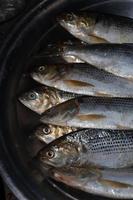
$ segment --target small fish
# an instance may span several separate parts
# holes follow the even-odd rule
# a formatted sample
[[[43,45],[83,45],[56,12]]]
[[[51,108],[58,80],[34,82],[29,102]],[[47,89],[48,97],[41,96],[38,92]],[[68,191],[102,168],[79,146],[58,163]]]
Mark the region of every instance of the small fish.
[[[68,127],[64,127],[51,125],[41,124],[43,125],[38,126],[35,131],[34,135],[40,140],[43,142],[45,142],[47,144],[64,135],[77,130],[76,128]]]
[[[131,98],[122,98],[100,97],[82,96],[71,100],[67,101],[52,108],[43,113],[40,118],[41,122],[56,125],[62,126],[66,126],[82,128],[93,128],[114,129],[133,129],[133,99]]]
[[[39,114],[41,114],[45,111],[53,106],[54,106],[60,103],[65,102],[65,101],[73,98],[77,96],[76,94],[68,93],[67,93],[63,91],[57,90],[53,88],[49,88],[44,86],[40,86],[40,87],[35,88],[25,93],[21,96],[19,98],[20,102],[33,111],[34,111]],[[43,66],[41,66],[38,70],[43,69]]]
[[[102,69],[113,74],[130,80],[133,81],[133,45],[125,44],[94,44],[92,45],[84,45],[74,46],[70,45],[62,46],[62,52],[60,49],[60,53],[64,59],[72,56],[90,64],[93,65],[99,69]]]
[[[129,130],[123,131],[115,130],[93,129],[85,129],[74,132],[70,133],[59,138],[48,145],[41,150],[38,155],[38,159],[45,165],[46,164],[57,168],[64,167],[87,167],[91,166],[113,168],[122,168],[129,167],[133,166],[133,130],[127,131]]]
[[[88,64],[61,64],[53,65],[55,64],[51,65],[47,65],[43,66],[43,69],[40,73],[40,67],[34,72],[31,75],[33,79],[45,85],[59,89],[63,91],[79,94],[96,96],[117,97],[133,97],[133,82],[130,81],[117,76],[115,76],[110,73],[103,71],[105,70],[100,70]]]
[[[73,13],[72,11],[72,13],[68,13],[60,15],[57,19],[62,27],[63,27],[70,33],[77,38],[87,43],[133,43],[133,34],[132,36],[133,28],[133,19],[120,16],[111,15],[107,14],[95,13],[87,12],[89,13],[83,12]]]
[[[55,169],[51,170],[51,177],[55,179],[55,180],[63,183],[71,187],[76,188],[83,191],[97,195],[108,197],[115,199],[132,199],[133,197],[133,170],[131,169],[120,169],[118,170],[106,169],[86,168],[75,168],[70,167],[72,168]],[[112,181],[112,177],[113,175],[113,179]]]

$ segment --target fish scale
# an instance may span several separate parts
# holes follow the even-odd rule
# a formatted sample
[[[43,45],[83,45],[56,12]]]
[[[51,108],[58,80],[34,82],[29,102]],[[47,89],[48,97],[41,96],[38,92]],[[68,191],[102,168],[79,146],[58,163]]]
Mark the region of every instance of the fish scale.
[[[55,125],[85,128],[93,128],[114,129],[133,129],[133,99],[131,98],[118,98],[100,97],[83,96],[67,101],[50,109],[43,113],[40,119],[43,123],[50,123]]]
[[[133,38],[132,34],[133,30],[133,21],[131,18],[127,18],[122,16],[118,16],[114,15],[97,13],[92,12],[88,11],[90,12],[78,12],[65,13],[58,17],[58,20],[61,26],[63,27],[70,33],[77,38],[87,43],[115,43],[133,43]]]
[[[79,168],[73,167],[75,168],[70,167],[72,168],[66,168],[56,169],[56,168],[52,170],[51,177],[55,179],[57,181],[62,182],[69,186],[70,187],[76,188],[86,192],[107,197],[110,197],[114,199],[133,199],[133,170],[131,169],[119,169],[119,170],[103,168],[101,168],[103,169],[87,167],[89,168]]]
[[[129,167],[133,166],[133,130],[114,130],[92,129],[83,129],[85,130],[80,130],[69,134],[62,137],[52,142],[48,146],[41,150],[38,156],[43,163],[51,165],[55,167],[62,167],[66,166],[66,167],[70,166],[81,167],[87,167],[92,166],[112,168],[122,168]],[[47,157],[48,151],[53,152],[53,158]]]
[[[115,75],[120,77],[125,78],[132,81],[133,79],[133,55],[133,47],[130,43],[130,45],[126,44],[92,44],[94,45],[90,45],[70,46],[71,45],[63,46],[62,49],[62,55],[64,58],[65,59],[67,55],[67,57],[72,56],[76,57],[85,62],[89,64],[93,65],[99,69],[102,69]]]
[[[115,76],[112,74],[103,70],[100,70],[96,68],[96,67],[89,64],[81,63],[77,64],[67,64],[45,65],[43,71],[39,72],[39,67],[32,73],[31,74],[32,78],[38,82],[48,86],[53,87],[59,89],[63,91],[70,92],[75,94],[88,95],[94,96],[125,97],[133,97],[133,82],[130,81],[122,78],[118,76]]]

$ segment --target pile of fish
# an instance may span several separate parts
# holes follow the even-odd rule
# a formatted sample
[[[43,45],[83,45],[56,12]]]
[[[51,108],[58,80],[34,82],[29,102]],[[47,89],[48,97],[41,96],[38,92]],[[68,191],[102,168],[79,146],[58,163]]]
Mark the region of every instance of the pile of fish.
[[[49,175],[56,180],[86,192],[114,198],[127,199],[133,198],[133,103],[133,20],[123,17],[104,14],[79,12],[77,13],[69,13],[61,15],[58,19],[59,24],[75,37],[81,40],[78,42],[65,42],[61,44],[51,45],[46,49],[46,56],[59,56],[64,59],[64,63],[56,62],[52,64],[45,64],[34,69],[30,76],[41,85],[23,94],[19,99],[24,105],[39,114],[41,125],[37,127],[34,133],[37,139],[44,143],[44,148],[39,151],[36,157],[42,167],[49,167]]]

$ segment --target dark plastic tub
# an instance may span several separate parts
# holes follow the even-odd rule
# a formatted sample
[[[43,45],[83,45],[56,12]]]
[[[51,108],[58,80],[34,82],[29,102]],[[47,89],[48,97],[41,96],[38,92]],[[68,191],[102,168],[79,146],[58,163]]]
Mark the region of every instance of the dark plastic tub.
[[[52,200],[50,199],[59,200],[81,199],[84,200],[102,200],[107,198],[100,197],[92,195],[73,189],[49,179],[45,179],[36,167],[31,165],[31,160],[42,145],[42,144],[33,139],[31,130],[38,124],[38,115],[30,111],[18,102],[17,99],[18,95],[25,90],[35,85],[35,84],[28,76],[24,76],[33,65],[40,64],[47,62],[43,57],[40,59],[36,59],[36,55],[40,55],[49,42],[55,42],[61,39],[63,40],[72,37],[68,34],[56,24],[55,19],[57,15],[65,11],[75,10],[79,9],[94,10],[99,12],[110,13],[131,17],[133,18],[133,1],[124,0],[122,1],[108,0],[104,1],[94,0],[46,0],[41,2],[40,2],[27,13],[24,16],[12,32],[5,43],[0,52],[0,173],[10,188],[18,198],[20,200]]]

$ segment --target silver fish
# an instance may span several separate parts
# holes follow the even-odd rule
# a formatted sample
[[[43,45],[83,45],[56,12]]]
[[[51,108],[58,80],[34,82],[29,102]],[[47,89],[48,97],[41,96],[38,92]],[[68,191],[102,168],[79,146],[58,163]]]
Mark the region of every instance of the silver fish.
[[[67,93],[63,91],[57,90],[53,88],[49,88],[44,86],[40,86],[40,87],[35,88],[23,94],[19,98],[20,102],[26,106],[27,107],[39,114],[41,114],[45,111],[53,106],[54,106],[60,103],[65,102],[65,101],[73,98],[77,96],[76,94],[68,93]],[[39,70],[44,68],[43,67],[43,66],[40,66]]]
[[[79,189],[88,193],[91,193],[97,195],[108,197],[115,199],[132,199],[133,197],[133,170],[131,169],[125,169],[113,170],[107,169],[87,168],[88,169],[80,168],[71,168],[67,169],[65,168],[63,169],[53,169],[50,175],[53,178],[57,181],[61,182],[71,187]]]
[[[87,168],[91,166],[113,168],[122,168],[129,167],[133,166],[133,130],[127,131],[129,130],[123,131],[115,130],[93,129],[87,129],[83,130],[80,130],[63,136],[54,141],[39,151],[38,158],[44,165],[46,164],[57,168],[64,167],[85,167]]]
[[[87,128],[93,128],[114,129],[133,129],[133,99],[127,98],[120,98],[102,97],[98,97],[82,96],[84,97],[79,97],[72,100],[67,101],[52,108],[43,113],[40,119],[42,121],[41,122],[55,125],[66,126],[74,127]]]
[[[98,69],[93,66],[86,64],[59,64],[55,65],[50,64],[52,65],[44,65],[43,69],[40,73],[40,67],[34,72],[31,75],[33,79],[45,85],[53,87],[59,89],[63,91],[79,94],[88,95],[99,96],[120,97],[133,97],[133,82],[130,81],[117,76],[115,76],[110,73]]]
[[[47,143],[47,144],[64,135],[77,130],[76,128],[68,127],[64,127],[52,125],[43,124],[39,126],[38,126],[35,131],[34,134],[37,138],[43,142]]]
[[[80,12],[76,13],[67,13],[62,15],[58,17],[58,20],[62,27],[63,27],[68,31],[74,36],[79,39],[88,43],[109,43],[107,42],[114,43],[133,43],[133,34],[132,36],[133,28],[133,19],[128,18],[124,17],[106,14],[95,13],[87,12],[89,13],[83,12]]]
[[[97,67],[97,68],[102,69],[118,76],[126,78],[133,81],[133,45],[123,44],[119,45],[121,44],[92,44],[94,45],[90,45],[70,46],[69,45],[62,47],[62,56],[65,58],[63,59],[73,56],[86,62]]]

